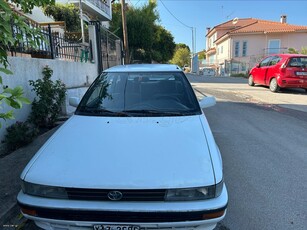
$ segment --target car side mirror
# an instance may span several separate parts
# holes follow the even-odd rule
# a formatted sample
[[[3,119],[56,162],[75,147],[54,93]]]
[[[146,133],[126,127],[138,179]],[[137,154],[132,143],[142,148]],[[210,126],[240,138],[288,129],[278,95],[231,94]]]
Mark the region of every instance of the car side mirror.
[[[257,63],[256,68],[260,68],[260,64],[258,64]]]
[[[210,107],[215,105],[216,103],[216,101],[215,97],[211,96],[207,96],[209,97],[204,97],[199,103],[199,104],[202,109]]]
[[[77,107],[79,105],[80,99],[77,97],[70,97],[69,100],[69,105],[75,107]]]

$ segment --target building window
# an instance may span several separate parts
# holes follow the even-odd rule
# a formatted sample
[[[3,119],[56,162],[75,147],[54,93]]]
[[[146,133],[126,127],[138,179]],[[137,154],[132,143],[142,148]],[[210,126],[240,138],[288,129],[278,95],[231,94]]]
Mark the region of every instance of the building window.
[[[247,41],[244,41],[243,43],[242,52],[242,56],[245,57],[246,57],[247,53]]]
[[[223,46],[221,46],[221,54],[223,54]]]
[[[217,56],[219,54],[220,48],[221,47],[217,47]]]
[[[271,39],[273,40],[269,40],[268,45],[268,52],[266,52],[270,55],[271,54],[276,54],[280,52],[280,40],[278,39]]]
[[[235,44],[235,57],[239,57],[239,43],[240,45],[239,41],[236,41]]]

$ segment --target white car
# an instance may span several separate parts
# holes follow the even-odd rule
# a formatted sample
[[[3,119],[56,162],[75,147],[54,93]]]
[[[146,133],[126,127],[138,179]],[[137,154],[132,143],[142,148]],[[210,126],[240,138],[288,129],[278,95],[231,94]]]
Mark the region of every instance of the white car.
[[[74,114],[45,144],[30,161],[21,175],[22,189],[16,198],[24,216],[35,221],[36,225],[44,229],[136,230],[143,229],[212,229],[225,217],[228,201],[227,191],[223,180],[222,159],[205,116],[201,109],[215,104],[215,98],[207,97],[198,102],[192,88],[181,69],[174,65],[153,65],[130,65],[113,67],[103,72],[93,83],[80,102],[78,98],[70,98],[70,104],[77,107]]]
[[[216,74],[215,69],[206,67],[205,67],[201,69],[199,74],[201,75],[210,76],[215,76]]]

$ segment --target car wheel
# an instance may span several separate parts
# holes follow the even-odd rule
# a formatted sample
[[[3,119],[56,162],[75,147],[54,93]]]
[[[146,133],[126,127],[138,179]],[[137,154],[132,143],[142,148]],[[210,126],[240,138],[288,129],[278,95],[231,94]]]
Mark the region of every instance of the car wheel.
[[[250,86],[254,86],[255,85],[254,80],[252,75],[249,75],[248,82],[249,87]]]
[[[307,88],[302,88],[306,91],[304,92],[307,92]]]
[[[269,87],[272,92],[278,92],[280,90],[280,86],[279,88],[276,78],[272,78],[270,82],[270,83]]]

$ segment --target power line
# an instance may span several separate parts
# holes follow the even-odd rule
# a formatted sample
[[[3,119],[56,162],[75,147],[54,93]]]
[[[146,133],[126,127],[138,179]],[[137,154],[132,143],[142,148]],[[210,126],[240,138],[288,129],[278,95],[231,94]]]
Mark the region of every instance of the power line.
[[[139,4],[138,3],[142,0],[138,0],[136,4],[135,5],[135,6]]]
[[[192,29],[190,28],[194,28],[192,27],[187,25],[178,19],[166,6],[163,2],[162,0],[160,0],[160,1],[167,11],[180,23],[186,27]]]
[[[181,24],[187,28],[191,29],[192,35],[192,52],[193,56],[195,52],[196,34],[196,28],[189,26],[184,23],[175,16],[166,6],[163,2],[162,0],[160,0],[160,1],[167,11]]]

